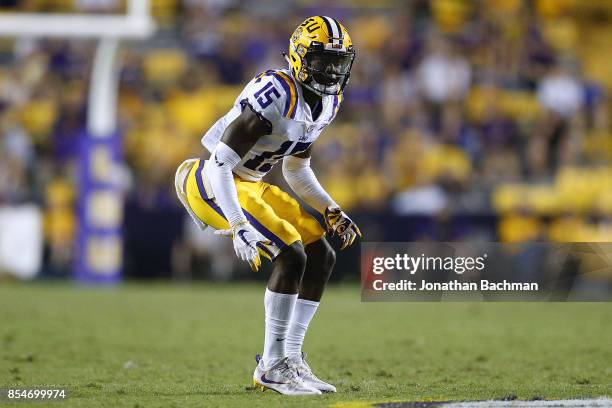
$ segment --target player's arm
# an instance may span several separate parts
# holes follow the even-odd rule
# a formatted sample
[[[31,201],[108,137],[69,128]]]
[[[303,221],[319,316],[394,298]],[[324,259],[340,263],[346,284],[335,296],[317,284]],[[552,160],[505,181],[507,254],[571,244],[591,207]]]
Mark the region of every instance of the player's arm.
[[[312,146],[304,152],[291,156],[286,156],[283,161],[283,174],[286,181],[295,193],[310,206],[324,215],[325,221],[329,232],[334,232],[342,239],[342,250],[353,243],[357,235],[361,236],[361,232],[357,226],[340,208],[323,188],[316,177],[310,165],[311,150]]]
[[[257,271],[261,262],[258,254],[257,243],[263,241],[260,235],[249,223],[241,208],[233,178],[233,169],[239,163],[241,159],[262,136],[270,133],[272,129],[270,122],[260,115],[252,110],[251,105],[245,104],[242,112],[226,129],[221,140],[213,151],[207,169],[214,195],[230,226],[229,230],[221,230],[216,232],[217,234],[231,236],[234,242],[234,248],[238,257],[248,262],[253,270]]]
[[[310,164],[312,147],[311,145],[307,150],[299,154],[286,156],[283,160],[283,175],[285,179],[294,192],[305,202],[310,206],[322,214],[325,213],[326,208],[338,206],[320,184],[313,171]]]

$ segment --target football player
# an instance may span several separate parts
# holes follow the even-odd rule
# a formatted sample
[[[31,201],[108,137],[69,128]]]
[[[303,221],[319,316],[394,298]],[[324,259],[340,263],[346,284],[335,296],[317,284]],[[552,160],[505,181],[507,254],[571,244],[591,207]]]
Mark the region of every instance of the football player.
[[[356,225],[320,185],[310,166],[312,145],[337,114],[342,101],[343,91],[349,80],[355,52],[351,39],[345,27],[335,19],[325,16],[315,16],[307,19],[296,29],[290,39],[287,58],[289,69],[268,70],[252,79],[237,98],[231,110],[211,127],[202,139],[203,146],[212,153],[209,160],[188,160],[179,167],[175,181],[178,195],[193,220],[202,228],[212,226],[218,235],[232,237],[236,255],[257,271],[260,266],[262,256],[274,262],[274,269],[268,281],[264,299],[265,313],[265,331],[263,355],[256,357],[257,365],[253,375],[254,384],[261,389],[271,389],[287,395],[305,395],[336,391],[335,387],[317,378],[306,362],[301,348],[309,324],[315,313],[335,261],[335,253],[325,238],[326,230],[291,196],[276,186],[261,180],[281,159],[284,178],[299,198],[323,215],[328,232],[337,234],[341,240],[343,249],[352,244],[361,233]]]

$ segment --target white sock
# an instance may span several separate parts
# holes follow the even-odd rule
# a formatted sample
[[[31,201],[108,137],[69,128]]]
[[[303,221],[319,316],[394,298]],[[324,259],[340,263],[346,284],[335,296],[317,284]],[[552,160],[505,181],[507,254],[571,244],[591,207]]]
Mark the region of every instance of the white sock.
[[[297,299],[291,320],[289,331],[287,335],[286,348],[287,356],[294,358],[301,357],[303,341],[308,328],[309,324],[317,310],[319,302],[301,299]]]
[[[264,300],[265,312],[265,332],[263,358],[265,368],[268,369],[281,359],[287,356],[285,348],[287,335],[289,328],[291,317],[297,298],[298,294],[285,294],[273,292],[266,288]]]

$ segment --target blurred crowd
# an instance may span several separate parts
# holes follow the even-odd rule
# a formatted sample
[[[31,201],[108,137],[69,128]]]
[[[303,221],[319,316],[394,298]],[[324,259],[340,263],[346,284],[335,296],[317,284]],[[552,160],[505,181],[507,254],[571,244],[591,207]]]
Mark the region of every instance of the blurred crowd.
[[[152,0],[159,31],[153,39],[123,44],[118,114],[129,178],[126,196],[138,208],[178,208],[171,181],[177,165],[186,158],[205,154],[199,139],[217,118],[226,112],[246,82],[269,67],[286,67],[282,54],[295,27],[309,14],[330,14],[344,23],[352,36],[358,54],[337,122],[327,129],[314,148],[313,165],[321,181],[338,203],[349,211],[394,214],[398,216],[454,214],[495,214],[495,237],[500,240],[612,241],[612,140],[608,94],[612,86],[612,73],[608,59],[612,37],[612,5],[594,0],[485,0],[341,1],[332,3],[319,1]],[[69,261],[76,223],[74,212],[78,145],[86,123],[87,93],[95,43],[91,41],[0,39],[0,205],[37,201],[45,208],[45,238],[52,256]],[[122,12],[125,5],[116,0],[3,0],[0,5],[9,9],[54,12]],[[277,171],[271,180],[283,184]]]

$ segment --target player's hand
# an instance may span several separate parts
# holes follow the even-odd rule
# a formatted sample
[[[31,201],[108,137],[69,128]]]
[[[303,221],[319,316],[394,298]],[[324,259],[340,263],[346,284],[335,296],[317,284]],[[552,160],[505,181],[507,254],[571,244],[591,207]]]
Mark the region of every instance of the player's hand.
[[[344,249],[352,244],[357,236],[361,237],[362,235],[356,224],[338,207],[330,207],[326,208],[324,216],[326,225],[329,233],[334,233],[338,235],[342,242],[341,249]]]
[[[249,222],[243,222],[235,225],[229,229],[215,231],[215,235],[227,236],[232,238],[235,251],[238,258],[249,263],[253,271],[257,272],[261,264],[260,256],[256,244],[260,242],[265,245],[269,245],[270,241],[261,238],[261,236]]]

